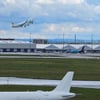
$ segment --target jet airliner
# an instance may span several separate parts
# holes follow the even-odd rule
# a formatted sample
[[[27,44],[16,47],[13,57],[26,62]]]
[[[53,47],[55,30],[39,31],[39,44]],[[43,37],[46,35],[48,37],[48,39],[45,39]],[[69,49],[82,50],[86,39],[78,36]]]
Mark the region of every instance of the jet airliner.
[[[68,72],[56,87],[54,90],[46,92],[41,91],[31,92],[0,92],[0,100],[65,100],[73,97],[77,95],[74,93],[72,93],[70,92],[71,84],[74,72]]]
[[[48,92],[40,91],[30,92],[26,91],[28,92],[0,92],[0,100],[65,100],[73,97],[77,95],[74,93],[70,93],[70,88],[73,87],[89,88],[100,89],[100,81],[86,81],[74,80],[72,81],[73,76],[74,72],[68,72],[62,80],[55,80],[39,79],[30,79],[24,78],[8,77],[0,77],[0,85],[25,85],[40,86],[55,86],[57,87],[53,90]]]
[[[85,47],[84,45],[81,50],[76,50],[78,49],[72,50],[68,50],[67,53],[85,53],[85,49],[84,51]]]
[[[23,22],[16,24],[12,22],[11,25],[12,28],[16,28],[30,26],[28,25],[33,24],[33,20],[29,19],[31,20],[27,20]]]

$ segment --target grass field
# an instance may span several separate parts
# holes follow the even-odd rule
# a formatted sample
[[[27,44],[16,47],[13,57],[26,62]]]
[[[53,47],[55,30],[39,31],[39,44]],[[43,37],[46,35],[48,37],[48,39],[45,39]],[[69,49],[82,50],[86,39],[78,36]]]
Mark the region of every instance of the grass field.
[[[36,78],[40,78],[57,79],[62,79],[66,72],[71,71],[75,71],[74,79],[81,80],[99,80],[100,82],[100,60],[98,59],[90,59],[92,60],[86,59],[41,59],[43,58],[39,59],[40,58],[36,59],[2,59],[1,57],[0,62],[0,76],[22,77]],[[100,90],[98,89],[88,89],[76,88],[72,88],[71,91],[73,92],[83,94],[81,95],[80,95],[75,98],[71,99],[72,100],[100,100]],[[20,91],[35,90],[39,89],[46,90],[51,90],[55,87],[41,87],[23,86],[0,86],[0,91]]]

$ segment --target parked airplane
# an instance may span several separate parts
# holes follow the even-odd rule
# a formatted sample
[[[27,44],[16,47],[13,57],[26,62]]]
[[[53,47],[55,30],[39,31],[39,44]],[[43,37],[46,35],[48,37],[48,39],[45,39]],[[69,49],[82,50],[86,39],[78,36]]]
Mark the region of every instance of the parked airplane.
[[[74,72],[68,72],[65,76],[60,82],[54,90],[47,92],[40,91],[32,92],[0,92],[0,100],[65,100],[73,97],[77,95],[74,93],[70,93],[71,84]]]
[[[85,47],[84,45],[81,50],[76,50],[78,49],[72,50],[68,50],[67,53],[85,53],[85,49],[84,51]]]
[[[12,28],[16,28],[30,26],[28,25],[33,24],[33,20],[26,20],[26,21],[16,24],[12,22],[11,25]]]

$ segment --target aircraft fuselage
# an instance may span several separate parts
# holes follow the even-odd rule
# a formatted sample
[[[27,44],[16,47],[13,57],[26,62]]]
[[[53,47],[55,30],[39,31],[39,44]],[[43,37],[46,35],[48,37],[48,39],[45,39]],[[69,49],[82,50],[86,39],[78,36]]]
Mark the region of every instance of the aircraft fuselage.
[[[39,91],[35,92],[0,92],[0,100],[65,100],[69,98],[71,98],[75,96],[74,93],[71,93],[67,95],[60,94],[56,94],[51,92],[46,92]]]

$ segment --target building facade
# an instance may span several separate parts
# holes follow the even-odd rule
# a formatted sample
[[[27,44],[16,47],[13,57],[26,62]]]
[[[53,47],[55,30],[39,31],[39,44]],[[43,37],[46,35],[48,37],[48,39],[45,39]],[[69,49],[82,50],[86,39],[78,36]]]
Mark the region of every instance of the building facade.
[[[36,48],[36,44],[32,43],[0,43],[0,52],[34,52]]]

